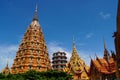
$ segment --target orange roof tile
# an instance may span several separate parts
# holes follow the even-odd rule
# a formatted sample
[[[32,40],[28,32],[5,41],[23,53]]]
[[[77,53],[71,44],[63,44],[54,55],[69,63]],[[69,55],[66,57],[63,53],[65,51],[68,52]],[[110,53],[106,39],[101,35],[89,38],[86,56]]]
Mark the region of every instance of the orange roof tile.
[[[93,64],[93,66],[95,66],[98,71],[103,73],[106,74],[110,74],[115,72],[115,66],[113,58],[110,58],[108,63],[104,58],[97,58],[96,60],[92,60]]]

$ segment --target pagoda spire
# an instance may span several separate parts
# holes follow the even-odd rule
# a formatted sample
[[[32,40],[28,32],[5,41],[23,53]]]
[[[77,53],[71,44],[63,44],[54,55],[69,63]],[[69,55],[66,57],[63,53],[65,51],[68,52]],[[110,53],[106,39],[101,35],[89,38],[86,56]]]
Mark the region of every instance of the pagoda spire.
[[[75,40],[74,39],[74,35],[73,37],[73,48],[76,48]]]
[[[75,41],[73,36],[73,46],[72,55],[75,56],[79,56],[77,53],[77,51]]]
[[[104,51],[106,48],[106,42],[104,38]]]
[[[38,5],[36,3],[36,7],[33,19],[33,21],[36,20],[38,21]]]
[[[109,61],[109,56],[110,56],[108,51],[106,47],[106,42],[104,38],[104,58],[108,63]]]
[[[6,68],[8,68],[8,62],[7,60]]]

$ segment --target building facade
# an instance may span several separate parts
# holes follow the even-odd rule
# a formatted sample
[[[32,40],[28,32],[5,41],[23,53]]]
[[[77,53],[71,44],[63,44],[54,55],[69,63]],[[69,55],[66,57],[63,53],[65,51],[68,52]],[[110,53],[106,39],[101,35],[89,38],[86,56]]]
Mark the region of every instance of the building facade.
[[[57,53],[53,53],[52,64],[53,71],[54,70],[58,70],[62,71],[64,67],[65,69],[67,61],[66,53],[64,52],[55,52]]]
[[[77,52],[75,44],[73,44],[73,46],[72,57],[71,55],[70,60],[66,65],[66,66],[63,70],[64,72],[68,72],[67,73],[72,75],[74,80],[89,80],[89,68],[85,63],[79,56]]]
[[[42,31],[41,26],[39,23],[38,19],[38,15],[37,6],[35,12],[34,17],[27,30],[25,33],[21,43],[17,52],[16,51],[16,56],[14,60],[14,62],[11,68],[11,73],[14,74],[19,73],[23,73],[30,70],[42,71],[46,71],[50,69],[51,69],[51,65],[49,56],[47,47],[45,41],[44,36]]]
[[[96,56],[96,59],[95,60],[91,59],[90,68],[90,76],[91,80],[112,80],[116,78],[115,73],[116,71],[115,62],[113,58],[109,53],[109,52],[106,47],[106,43],[104,41],[104,54],[103,58],[100,58]]]

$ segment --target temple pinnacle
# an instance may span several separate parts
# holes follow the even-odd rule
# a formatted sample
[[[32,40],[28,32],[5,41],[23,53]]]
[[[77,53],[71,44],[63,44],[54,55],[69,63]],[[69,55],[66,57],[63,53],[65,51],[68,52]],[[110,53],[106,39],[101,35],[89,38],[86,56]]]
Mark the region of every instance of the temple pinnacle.
[[[36,3],[36,7],[34,16],[33,21],[36,20],[38,21],[38,5]]]
[[[104,38],[103,37],[104,41],[104,51],[106,48],[106,42]]]

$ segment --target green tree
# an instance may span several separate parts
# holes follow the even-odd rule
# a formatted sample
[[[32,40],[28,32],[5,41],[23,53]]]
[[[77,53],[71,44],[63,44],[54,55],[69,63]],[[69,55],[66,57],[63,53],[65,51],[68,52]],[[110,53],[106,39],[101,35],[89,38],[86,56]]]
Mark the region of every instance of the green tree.
[[[52,70],[44,72],[37,72],[33,70],[31,70],[27,72],[22,74],[11,74],[5,75],[1,73],[0,74],[0,80],[72,80],[72,76],[64,72],[60,71],[54,71]]]

